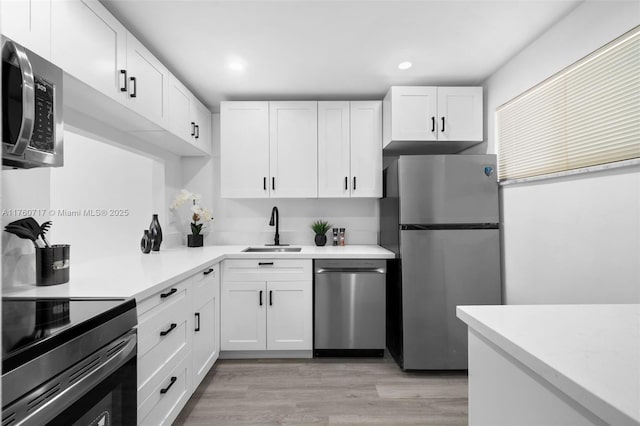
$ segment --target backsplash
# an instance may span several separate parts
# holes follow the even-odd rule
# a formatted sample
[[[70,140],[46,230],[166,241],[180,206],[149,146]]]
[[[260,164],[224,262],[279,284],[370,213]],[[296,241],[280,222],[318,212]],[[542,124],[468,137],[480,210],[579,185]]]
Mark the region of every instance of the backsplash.
[[[378,244],[378,201],[367,199],[320,199],[316,200],[310,199],[297,200],[287,199],[253,200],[238,200],[218,199],[218,204],[214,210],[215,220],[210,229],[211,242],[218,244],[258,244],[273,243],[275,228],[268,225],[272,206],[278,206],[280,221],[280,244],[314,245],[314,234],[310,227],[311,223],[318,219],[326,220],[335,227],[346,228],[346,244]],[[331,230],[327,234],[328,244],[331,244]]]
[[[124,251],[139,253],[138,245],[144,229],[148,227],[156,204],[165,205],[165,163],[71,131],[65,131],[65,165],[60,168],[45,168],[26,170],[2,170],[2,226],[25,216],[32,216],[40,223],[50,219],[53,223],[47,237],[51,244],[62,243],[71,244],[71,274],[73,278],[73,264],[120,254]],[[2,231],[2,288],[35,283],[35,253],[32,243]],[[167,219],[168,209],[159,213],[163,220]],[[172,228],[166,225],[170,234]],[[179,167],[177,156],[175,161]]]

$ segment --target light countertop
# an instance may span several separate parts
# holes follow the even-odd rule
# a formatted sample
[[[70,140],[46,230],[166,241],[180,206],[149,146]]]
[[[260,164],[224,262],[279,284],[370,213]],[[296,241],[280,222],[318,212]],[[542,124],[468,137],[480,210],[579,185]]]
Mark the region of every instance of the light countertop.
[[[78,297],[125,298],[134,297],[139,301],[161,289],[183,280],[216,263],[228,258],[269,259],[390,259],[395,257],[394,253],[375,245],[324,246],[326,247],[292,245],[291,247],[301,247],[301,252],[279,253],[243,253],[247,245],[240,246],[206,246],[198,248],[179,247],[143,254],[138,250],[99,260],[74,264],[71,258],[70,282],[64,284],[49,286],[24,285],[3,291],[3,297]],[[261,247],[257,245],[250,247]]]
[[[640,424],[640,304],[630,305],[547,305],[461,306],[457,307],[457,315],[473,330],[508,353],[557,388],[610,424]]]

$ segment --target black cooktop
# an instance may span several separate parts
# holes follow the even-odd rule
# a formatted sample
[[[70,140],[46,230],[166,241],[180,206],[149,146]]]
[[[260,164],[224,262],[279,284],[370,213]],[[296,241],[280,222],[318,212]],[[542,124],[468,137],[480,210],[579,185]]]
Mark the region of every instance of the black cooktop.
[[[2,375],[7,372],[90,330],[130,309],[135,309],[135,299],[113,299],[62,298],[2,298]]]

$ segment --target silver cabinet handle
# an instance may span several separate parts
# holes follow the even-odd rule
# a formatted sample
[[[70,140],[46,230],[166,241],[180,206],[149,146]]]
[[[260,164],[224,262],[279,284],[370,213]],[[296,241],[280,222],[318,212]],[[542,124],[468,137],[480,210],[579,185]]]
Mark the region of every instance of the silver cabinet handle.
[[[28,146],[32,136],[35,119],[35,105],[34,76],[31,64],[24,48],[18,44],[11,41],[6,41],[2,53],[2,61],[16,65],[20,69],[22,82],[22,123],[15,144],[9,152],[10,154],[19,155],[23,155]]]
[[[356,268],[358,267],[351,268],[339,267],[335,268],[327,267],[322,268],[315,269],[315,273],[373,273],[382,274],[386,273],[386,270],[382,268]]]

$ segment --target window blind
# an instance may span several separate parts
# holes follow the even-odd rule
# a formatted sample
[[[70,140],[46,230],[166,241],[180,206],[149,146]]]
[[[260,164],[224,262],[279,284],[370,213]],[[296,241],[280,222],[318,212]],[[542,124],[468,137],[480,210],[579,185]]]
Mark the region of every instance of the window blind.
[[[498,176],[500,181],[527,178],[633,159],[640,158],[640,30],[639,26],[498,108],[496,112],[496,126],[498,161]]]

